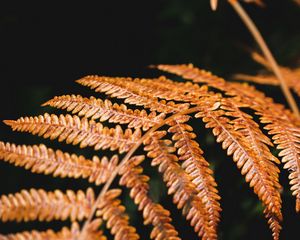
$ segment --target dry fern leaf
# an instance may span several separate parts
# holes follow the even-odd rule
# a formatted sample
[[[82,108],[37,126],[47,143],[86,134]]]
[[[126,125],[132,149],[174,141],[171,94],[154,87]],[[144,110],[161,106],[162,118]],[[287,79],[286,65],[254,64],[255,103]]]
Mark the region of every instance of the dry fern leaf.
[[[140,239],[138,235],[135,228],[129,225],[129,216],[125,212],[125,206],[121,205],[121,201],[117,198],[121,193],[121,189],[111,189],[105,193],[101,200],[96,213],[96,216],[101,218],[106,221],[106,226],[114,237],[115,240],[133,240]]]
[[[290,173],[289,177],[290,179],[291,191],[296,197],[296,211],[299,212],[300,210],[300,165],[299,144],[300,140],[300,126],[299,121],[291,112],[287,110],[280,104],[275,104],[272,99],[267,97],[262,93],[256,90],[253,86],[249,86],[245,84],[242,84],[226,82],[222,79],[215,76],[208,72],[195,68],[191,65],[158,65],[159,69],[173,73],[200,83],[206,83],[210,86],[221,90],[230,95],[239,96],[241,104],[245,104],[250,108],[254,110],[256,114],[260,116],[260,122],[264,124],[269,124],[264,129],[269,130],[269,134],[273,135],[272,140],[280,151],[279,156],[282,157],[281,162],[285,163],[284,168],[289,169]]]
[[[259,63],[265,67],[271,72],[267,74],[259,74],[254,76],[245,74],[238,74],[234,75],[234,79],[248,81],[260,84],[274,85],[278,85],[279,87],[280,83],[279,80],[271,73],[272,69],[270,65],[266,59],[261,55],[256,52],[252,52],[252,57],[255,61]],[[279,66],[279,68],[289,88],[291,88],[299,97],[300,95],[300,68],[298,68],[292,69],[287,67]]]
[[[262,159],[258,157],[260,152],[257,154],[253,148],[249,143],[247,138],[230,123],[231,122],[229,118],[225,117],[225,112],[222,110],[208,111],[204,110],[196,114],[196,118],[201,118],[206,124],[206,128],[212,128],[217,142],[222,143],[222,148],[227,150],[227,155],[233,155],[233,159],[237,164],[238,168],[241,168],[241,172],[245,177],[246,181],[250,183],[250,187],[254,187],[254,191],[269,211],[274,214],[280,219],[282,219],[281,210],[281,200],[279,192],[278,173],[278,168],[271,162]],[[239,126],[243,130],[244,127]]]
[[[273,217],[269,219],[270,227],[275,235],[280,228],[273,229],[273,219],[280,221],[282,220],[281,205],[281,199],[279,191],[280,186],[278,182],[278,168],[269,160],[276,161],[274,158],[267,155],[263,157],[259,155],[265,152],[267,153],[266,147],[262,144],[257,136],[253,135],[251,141],[256,145],[252,146],[249,142],[249,135],[248,138],[244,136],[245,132],[250,126],[244,125],[246,123],[240,123],[236,126],[232,125],[230,119],[226,117],[224,110],[220,110],[210,111],[204,110],[196,114],[196,118],[201,118],[206,124],[206,128],[213,128],[213,133],[217,138],[217,142],[221,142],[223,149],[227,149],[227,155],[233,155],[233,159],[237,164],[238,168],[241,168],[241,172],[245,177],[246,181],[250,183],[250,187],[253,187],[255,192],[266,208],[267,216]],[[254,135],[256,131],[249,131]]]
[[[74,240],[78,239],[78,238],[80,234],[80,230],[79,226],[77,222],[73,222],[70,230],[68,227],[64,227],[58,232],[54,232],[54,231],[50,229],[45,231],[40,231],[40,232],[35,230],[31,231],[27,231],[19,233],[4,235],[0,235],[0,240]],[[93,239],[102,240],[106,240],[107,238],[103,235],[102,231],[98,230],[99,225],[100,227],[101,221],[97,220],[96,220],[91,223],[91,224],[88,229],[87,235],[85,239],[88,240],[95,240]]]
[[[267,146],[273,146],[270,140],[260,129],[258,124],[254,121],[253,121],[251,116],[247,114],[240,110],[240,107],[251,107],[248,105],[240,103],[238,98],[222,98],[220,108],[225,110],[225,115],[230,117],[234,119],[229,122],[234,126],[234,130],[241,133],[245,138],[252,150],[255,151],[257,158],[266,165],[266,169],[269,169],[270,178],[275,181],[272,181],[276,187],[276,188],[280,189],[281,187],[278,183],[278,177],[279,170],[276,165],[272,164],[275,163],[280,164],[280,162],[271,152]]]
[[[125,99],[124,102],[127,103],[148,108],[152,111],[156,111],[166,113],[171,113],[178,112],[189,107],[189,103],[180,104],[176,104],[172,101],[168,102],[164,100],[159,101],[157,97],[154,97],[150,94],[138,88],[136,83],[130,78],[109,77],[93,76],[88,76],[76,81],[85,86],[89,87],[97,92],[101,92],[116,98]]]
[[[42,105],[44,106],[48,105],[54,107],[67,110],[79,116],[83,116],[87,118],[98,119],[102,122],[107,120],[112,123],[124,124],[128,124],[127,128],[141,128],[145,131],[152,127],[156,124],[159,124],[165,117],[164,113],[157,115],[154,111],[149,114],[144,110],[133,109],[128,109],[126,105],[122,104],[113,103],[107,99],[104,101],[101,99],[97,99],[93,97],[85,98],[79,95],[62,95],[64,96],[55,97]]]
[[[68,190],[63,194],[60,190],[56,190],[53,192],[47,192],[42,189],[30,189],[30,191],[24,190],[16,194],[2,195],[0,198],[0,218],[3,222],[10,221],[30,221],[37,220],[41,221],[62,220],[69,218],[73,221],[77,220],[81,220],[89,215],[92,206],[94,202],[94,192],[90,187],[85,193],[80,190],[76,193],[72,190]]]
[[[65,153],[59,150],[54,151],[53,149],[49,148],[42,144],[30,146],[22,145],[17,145],[9,143],[0,142],[0,159],[18,166],[24,167],[26,169],[31,169],[32,172],[36,173],[53,174],[54,177],[87,178],[88,178],[89,182],[93,182],[97,185],[104,183],[109,179],[111,172],[118,166],[118,156],[114,155],[110,160],[106,157],[102,157],[101,160],[95,155],[92,160],[86,159],[83,155],[78,156],[74,154]]]
[[[199,190],[198,196],[202,199],[206,213],[209,217],[210,224],[216,231],[218,223],[220,220],[220,212],[221,210],[219,201],[220,197],[216,188],[217,185],[213,176],[213,172],[209,167],[209,163],[205,160],[203,156],[203,152],[200,148],[198,143],[195,141],[196,135],[193,131],[192,127],[186,123],[191,117],[184,115],[182,115],[175,118],[170,122],[167,123],[171,126],[168,131],[173,134],[172,139],[175,143],[174,147],[178,148],[179,160],[183,161],[182,167],[191,177],[193,182],[197,187],[198,192]]]
[[[163,173],[163,179],[168,188],[168,194],[174,194],[173,201],[177,206],[178,209],[183,209],[183,214],[186,215],[187,220],[190,220],[190,224],[194,227],[194,231],[204,240],[212,240],[217,239],[216,229],[211,224],[210,218],[207,213],[205,204],[200,195],[196,185],[192,181],[193,179],[179,166],[177,156],[173,153],[177,150],[171,144],[173,143],[169,140],[160,139],[166,135],[166,131],[160,131],[152,134],[144,143],[146,145],[144,149],[148,152],[147,156],[153,159],[151,164],[154,166],[159,165],[159,172]]]
[[[276,112],[276,110],[271,113],[264,113],[261,117],[261,122],[267,124],[264,128],[269,131],[268,133],[273,136],[272,138],[278,149],[280,150],[279,155],[283,159],[281,160],[284,164],[284,169],[288,169],[290,173],[289,176],[292,194],[296,197],[296,211],[300,213],[300,145],[299,147],[300,139],[300,129],[294,125],[292,123],[286,116],[280,115],[281,111]]]
[[[255,83],[259,84],[272,85],[279,86],[280,83],[279,83],[278,79],[274,76],[266,74],[262,74],[254,76],[245,74],[236,74],[232,77],[237,80],[241,80]]]
[[[182,83],[176,82],[168,79],[162,76],[154,79],[141,79],[137,78],[131,80],[131,84],[138,88],[142,92],[146,92],[153,97],[159,98],[167,100],[171,100],[190,103],[199,98],[206,95],[209,89],[206,86],[202,87],[196,84]]]
[[[174,227],[171,223],[170,212],[162,207],[160,204],[153,202],[149,195],[149,188],[150,188],[148,183],[149,177],[142,174],[143,168],[138,165],[144,160],[145,156],[135,156],[123,165],[119,172],[122,177],[120,179],[120,186],[124,185],[128,188],[130,188],[130,196],[139,207],[138,209],[143,212],[144,224],[146,225],[151,223],[154,227],[150,235],[151,239],[161,240],[165,239],[180,240],[177,232]]]
[[[255,89],[254,87],[244,83],[244,84],[229,82],[227,82],[223,79],[211,74],[212,73],[193,67],[192,63],[188,65],[160,65],[156,67],[162,70],[176,74],[186,79],[191,80],[197,83],[202,83],[206,84],[210,87],[215,88],[222,91],[227,95],[232,96],[238,96],[242,104],[246,104],[249,108],[253,109],[257,115],[261,115],[262,117],[265,113],[268,115],[275,111],[287,119],[293,124],[298,127],[300,127],[300,120],[294,116],[292,112],[284,108],[283,104],[278,104],[274,103],[272,98],[266,97],[265,94]]]
[[[121,153],[128,151],[137,140],[141,137],[141,133],[140,129],[136,129],[133,133],[131,129],[124,130],[118,125],[114,128],[109,128],[105,127],[100,123],[96,123],[95,121],[84,118],[80,119],[78,116],[64,115],[58,116],[54,114],[49,115],[48,113],[34,117],[23,117],[17,120],[7,120],[3,121],[8,125],[11,126],[14,131],[28,132],[37,135],[42,136],[45,138],[49,138],[52,140],[58,138],[58,141],[66,141],[66,143],[75,145],[80,143],[80,147],[93,146],[95,150],[104,149],[117,150]]]

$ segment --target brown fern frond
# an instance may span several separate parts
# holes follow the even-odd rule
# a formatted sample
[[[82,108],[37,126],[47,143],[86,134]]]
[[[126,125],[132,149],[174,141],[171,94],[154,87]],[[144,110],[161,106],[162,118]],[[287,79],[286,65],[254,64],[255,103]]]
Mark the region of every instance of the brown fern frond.
[[[183,213],[190,222],[194,229],[203,240],[210,240],[217,239],[216,229],[211,224],[210,218],[207,214],[205,206],[205,200],[200,197],[196,184],[192,182],[193,179],[179,166],[177,156],[173,153],[177,150],[171,145],[172,141],[160,139],[166,135],[166,131],[159,131],[161,132],[156,132],[144,142],[148,157],[153,158],[152,163],[153,166],[159,165],[159,172],[163,173],[163,180],[165,181],[168,188],[168,194],[174,194],[173,201],[177,206],[178,209],[183,209]]]
[[[30,221],[37,220],[41,221],[62,220],[69,218],[73,221],[77,220],[81,220],[89,215],[89,213],[94,202],[94,192],[90,187],[85,193],[80,190],[76,193],[72,190],[68,190],[64,194],[60,190],[56,190],[53,192],[47,192],[42,189],[30,189],[30,191],[24,190],[16,194],[2,195],[0,198],[0,219],[5,222],[8,221]]]
[[[271,152],[268,147],[273,145],[269,138],[265,135],[263,133],[260,129],[258,124],[253,120],[252,116],[249,115],[240,110],[240,107],[251,107],[245,104],[241,104],[238,98],[222,98],[220,108],[226,111],[225,115],[230,117],[234,119],[229,122],[234,126],[234,130],[241,133],[245,138],[251,148],[256,154],[259,159],[266,164],[269,171],[270,176],[274,181],[275,186],[279,189],[281,188],[278,182],[278,177],[279,169],[272,162],[280,164],[280,162]]]
[[[170,212],[162,207],[160,204],[154,203],[152,199],[149,196],[149,188],[150,188],[148,183],[149,177],[142,174],[143,168],[138,165],[144,160],[145,156],[137,156],[130,159],[121,169],[118,173],[122,176],[120,180],[120,185],[124,185],[130,189],[130,197],[134,199],[135,204],[139,204],[139,210],[143,212],[144,224],[149,224],[151,223],[154,227],[149,238],[159,240],[166,239],[179,240],[178,233],[174,227],[171,223]]]
[[[245,177],[246,181],[250,183],[250,187],[253,187],[255,192],[269,212],[275,215],[280,220],[282,219],[281,208],[281,199],[279,191],[278,174],[278,168],[271,162],[263,161],[255,151],[247,139],[242,132],[236,130],[234,126],[230,124],[230,119],[225,116],[225,112],[222,110],[208,111],[204,110],[196,115],[197,118],[201,118],[206,124],[206,128],[212,128],[217,142],[222,143],[222,148],[227,150],[227,155],[233,155],[233,159],[237,164],[238,168],[241,168],[241,172]],[[245,129],[246,126],[235,126],[238,128]],[[265,150],[264,148],[259,150]]]
[[[4,235],[0,235],[0,240],[76,240],[78,237],[80,233],[80,228],[77,222],[73,222],[71,228],[65,227],[63,227],[60,231],[56,232],[52,231],[54,230],[49,229],[45,231],[37,231],[35,230],[31,231],[27,231],[19,233]],[[88,232],[88,233],[85,239],[88,240],[93,240],[95,239],[100,240],[104,240],[108,239],[104,236],[102,231],[98,230],[98,228],[102,222],[98,219],[97,221],[93,221],[89,227]]]
[[[129,216],[125,212],[125,206],[121,205],[121,201],[117,198],[121,193],[121,189],[111,189],[105,193],[101,200],[100,204],[98,205],[98,209],[96,213],[96,216],[100,217],[106,221],[106,225],[108,229],[110,229],[111,234],[114,235],[114,240],[134,240],[139,239],[138,235],[135,228],[129,225]]]
[[[96,123],[95,121],[84,118],[80,119],[78,116],[64,115],[58,116],[54,114],[49,115],[48,113],[34,117],[23,117],[16,120],[7,120],[3,121],[8,125],[11,126],[14,131],[28,132],[34,135],[38,135],[47,138],[54,139],[58,138],[58,141],[66,141],[66,143],[75,145],[80,143],[80,147],[93,146],[95,150],[104,149],[117,150],[121,153],[128,151],[135,142],[141,137],[141,133],[140,129],[136,129],[133,133],[131,129],[127,129],[123,132],[122,128],[118,125],[114,128],[105,127],[100,123]]]
[[[219,201],[220,197],[216,188],[217,185],[213,176],[213,172],[209,167],[209,163],[205,160],[203,156],[203,152],[200,148],[198,143],[195,141],[196,135],[193,131],[192,127],[186,123],[191,117],[184,115],[182,115],[175,118],[171,122],[167,123],[171,126],[168,131],[173,133],[172,139],[175,143],[175,147],[179,149],[178,150],[179,160],[183,161],[182,167],[191,177],[193,182],[197,187],[198,192],[199,190],[198,196],[202,199],[206,212],[209,217],[210,225],[216,230],[218,223],[220,219],[220,212],[221,210]]]
[[[104,121],[108,121],[112,123],[128,124],[128,128],[141,128],[145,131],[156,124],[160,123],[165,117],[165,113],[161,113],[157,115],[154,111],[149,114],[144,110],[133,109],[128,109],[126,105],[122,104],[120,105],[116,103],[113,104],[111,101],[107,100],[98,99],[93,97],[85,98],[79,95],[62,95],[64,96],[55,97],[42,105],[44,106],[48,105],[56,108],[65,109],[79,116],[83,116],[87,118],[98,119],[102,122]]]
[[[208,92],[208,88],[205,86],[200,87],[200,86],[196,84],[186,83],[181,83],[173,81],[168,79],[163,76],[155,79],[141,79],[137,78],[132,80],[131,84],[140,90],[138,91],[146,92],[152,96],[155,97],[167,100],[171,100],[184,102],[193,103],[194,100],[206,95]]]
[[[190,79],[196,82],[202,82],[207,83],[211,86],[226,92],[230,95],[240,96],[240,101],[248,107],[256,111],[256,114],[261,116],[259,121],[264,124],[268,124],[265,129],[269,130],[269,134],[274,135],[272,139],[273,143],[282,151],[278,155],[282,158],[281,162],[285,163],[284,168],[290,169],[290,177],[291,191],[296,197],[296,211],[300,212],[300,169],[299,140],[299,133],[300,129],[299,120],[291,112],[287,110],[280,104],[275,104],[271,98],[267,98],[264,94],[258,91],[253,87],[245,84],[231,83],[225,81],[215,76],[213,76],[209,73],[195,68],[191,65],[168,66],[162,65],[161,69],[183,76],[185,78]]]
[[[137,87],[137,83],[133,82],[131,78],[125,78],[93,76],[88,76],[76,81],[85,86],[89,87],[97,92],[102,92],[116,98],[124,99],[124,102],[127,103],[148,108],[152,111],[156,111],[166,113],[171,113],[178,112],[183,109],[187,109],[189,107],[189,103],[180,104],[176,104],[171,101],[168,102],[164,100],[159,101],[158,98],[153,96]]]
[[[101,161],[97,156],[94,156],[92,160],[86,159],[83,155],[78,156],[74,154],[65,153],[59,150],[54,151],[53,149],[49,148],[42,144],[30,146],[22,145],[17,145],[9,143],[0,142],[0,160],[3,160],[18,166],[24,167],[26,169],[31,169],[32,172],[36,173],[53,174],[54,178],[58,176],[64,178],[64,177],[77,178],[88,178],[89,182],[93,182],[97,185],[101,184],[107,181],[111,172],[118,166],[118,156],[114,155],[110,160],[106,157],[102,157]]]
[[[277,104],[273,102],[272,98],[266,97],[265,94],[255,89],[254,87],[247,84],[243,84],[231,82],[227,82],[223,79],[214,75],[207,71],[198,69],[191,64],[187,65],[158,65],[157,68],[161,69],[161,70],[176,74],[186,79],[191,80],[197,83],[203,83],[209,86],[225,92],[226,95],[233,96],[238,96],[241,102],[248,105],[252,109],[259,115],[264,116],[264,113],[268,115],[275,111],[287,119],[293,124],[298,127],[300,127],[300,122],[298,118],[290,111],[284,108],[283,104]]]
[[[238,74],[234,75],[234,79],[248,81],[260,84],[275,85],[280,85],[280,83],[276,76],[273,75],[271,71],[272,71],[270,65],[263,56],[256,52],[252,52],[252,57],[254,60],[262,65],[267,68],[270,72],[266,74],[250,75],[242,74]],[[279,66],[280,71],[282,74],[289,88],[291,88],[299,97],[300,95],[300,68],[296,68],[292,69],[287,67]]]
[[[277,78],[274,76],[263,74],[258,75],[254,76],[245,74],[235,74],[234,76],[233,74],[233,79],[246,81],[255,83],[260,84],[270,85],[279,86],[280,84]]]
[[[289,175],[290,182],[292,194],[296,197],[296,211],[300,213],[300,148],[299,144],[300,140],[300,128],[296,127],[286,116],[282,115],[279,109],[278,112],[274,111],[272,113],[267,113],[261,114],[261,122],[267,124],[264,128],[269,131],[268,133],[273,136],[272,138],[278,149],[280,150],[279,155],[283,159],[281,160],[284,164],[284,168],[289,170],[290,174]]]

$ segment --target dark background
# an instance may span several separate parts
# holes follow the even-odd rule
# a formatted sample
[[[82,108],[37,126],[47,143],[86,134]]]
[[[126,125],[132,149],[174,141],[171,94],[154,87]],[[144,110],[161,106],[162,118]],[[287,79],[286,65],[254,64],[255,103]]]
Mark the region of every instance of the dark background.
[[[235,13],[225,1],[221,1],[217,12],[211,12],[208,1],[193,0],[119,1],[81,1],[75,2],[69,1],[0,1],[0,81],[1,87],[0,102],[1,106],[0,119],[13,119],[27,115],[34,115],[54,111],[38,106],[55,95],[77,93],[87,96],[93,92],[76,85],[75,80],[88,74],[116,76],[152,77],[162,73],[147,68],[149,64],[168,63],[191,63],[225,77],[238,72],[253,73],[261,67],[252,62],[246,48],[257,48],[251,37]],[[199,128],[199,141],[208,160],[212,163],[222,198],[222,221],[219,229],[220,239],[271,239],[271,234],[261,212],[262,208],[231,160],[214,141],[208,131],[204,131],[202,124]],[[300,7],[288,0],[266,1],[267,8],[262,9],[251,5],[245,6],[260,28],[279,62],[291,66],[299,64],[300,43]],[[0,194],[16,192],[23,188],[42,187],[49,190],[70,188],[75,189],[85,188],[89,185],[83,180],[55,179],[50,176],[37,175],[0,161]],[[294,201],[288,190],[287,175],[284,171],[281,178],[284,189],[283,194],[283,211],[285,218],[283,225],[282,239],[296,239],[293,234],[298,233],[300,218],[294,212]],[[43,142],[52,147],[92,156],[91,150],[83,150],[30,136],[26,134],[13,133],[2,123],[0,129],[0,136],[3,141],[32,144]],[[28,223],[24,224],[5,223],[0,225],[0,232],[5,233],[33,228],[44,229],[50,226],[59,229],[61,223],[57,222],[53,224]],[[170,204],[171,198],[167,197],[157,175],[151,181],[153,197],[171,209],[175,217],[181,214]],[[183,218],[179,218],[175,224],[185,239],[196,239]],[[127,197],[123,197],[135,225],[141,226],[142,219],[136,213],[136,209]],[[275,88],[262,88],[270,96],[275,96],[278,101],[283,99],[279,90]],[[150,229],[146,227],[142,232],[148,233]],[[151,175],[153,170],[147,170]]]

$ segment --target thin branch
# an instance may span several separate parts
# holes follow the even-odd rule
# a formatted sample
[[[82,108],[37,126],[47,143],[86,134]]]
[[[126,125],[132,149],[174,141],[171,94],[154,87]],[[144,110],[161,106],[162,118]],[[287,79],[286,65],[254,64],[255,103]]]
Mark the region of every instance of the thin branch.
[[[240,17],[249,30],[260,47],[265,57],[269,62],[274,73],[278,79],[279,79],[282,90],[287,100],[289,105],[294,113],[297,117],[300,117],[300,115],[298,107],[291,93],[281,72],[277,63],[268,47],[261,34],[250,17],[249,16],[237,0],[228,0],[228,1]]]

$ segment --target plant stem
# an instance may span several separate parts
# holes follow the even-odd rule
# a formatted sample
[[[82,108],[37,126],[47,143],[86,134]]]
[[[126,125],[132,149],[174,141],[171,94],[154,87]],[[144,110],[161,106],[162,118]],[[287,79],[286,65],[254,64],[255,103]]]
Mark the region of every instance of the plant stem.
[[[143,142],[146,138],[147,138],[155,131],[177,116],[186,114],[190,114],[194,112],[199,111],[199,106],[197,106],[174,114],[167,118],[162,121],[162,122],[155,125],[142,136],[124,157],[119,164],[116,169],[112,172],[110,177],[103,187],[92,207],[91,211],[88,217],[83,226],[79,238],[78,236],[78,240],[85,240],[85,233],[93,217],[102,198],[107,191],[118,174],[121,168],[129,159],[139,147]]]
[[[300,117],[299,110],[297,105],[293,97],[279,68],[277,63],[268,47],[261,34],[250,17],[249,16],[244,9],[237,0],[228,0],[228,1],[240,17],[251,33],[261,49],[265,57],[268,61],[269,62],[272,69],[272,70],[278,79],[279,79],[281,88],[285,96],[290,107],[294,113],[297,117]]]

